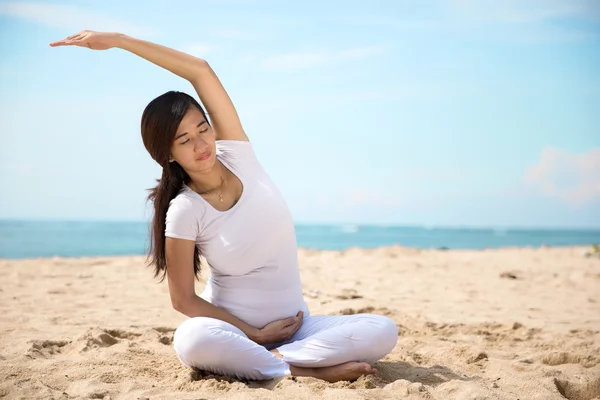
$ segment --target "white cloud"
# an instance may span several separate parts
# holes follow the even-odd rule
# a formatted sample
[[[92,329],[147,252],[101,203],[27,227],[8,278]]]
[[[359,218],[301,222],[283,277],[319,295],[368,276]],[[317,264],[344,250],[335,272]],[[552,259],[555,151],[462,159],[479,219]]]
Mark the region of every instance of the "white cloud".
[[[483,21],[488,20],[516,23],[529,23],[546,21],[567,18],[589,18],[596,19],[600,18],[600,7],[596,0],[571,0],[567,1],[561,0],[505,0],[501,1],[491,0],[453,0],[450,2],[452,11],[459,13],[463,17],[471,18]]]
[[[526,172],[524,180],[526,184],[531,185],[549,197],[557,198],[569,204],[577,205],[600,200],[600,148],[594,149],[582,154],[574,154],[564,150],[551,147],[547,147],[542,150],[540,161]]]
[[[354,102],[377,101],[410,100],[419,101],[444,98],[450,96],[457,98],[461,96],[476,94],[478,89],[469,83],[438,82],[432,81],[425,82],[409,81],[383,88],[379,87],[370,89],[342,91],[329,94],[319,93],[319,99],[326,101],[326,104],[345,104]]]
[[[478,37],[504,42],[517,42],[534,44],[539,43],[565,43],[593,41],[599,39],[597,30],[583,27],[579,24],[563,24],[564,20],[590,20],[595,22],[600,21],[600,3],[593,0],[574,0],[570,1],[558,0],[506,0],[502,1],[484,0],[453,0],[448,3],[453,19],[454,29],[458,31],[464,30],[471,31],[476,28]]]
[[[411,16],[402,14],[401,16],[389,14],[388,15],[376,14],[371,14],[367,15],[362,14],[356,15],[335,16],[334,21],[355,26],[373,27],[380,28],[394,28],[412,30],[434,30],[446,28],[448,27],[447,21],[443,21],[430,15],[426,20],[420,17]]]
[[[103,16],[76,6],[59,4],[50,4],[30,2],[5,2],[0,4],[0,15],[5,15],[10,17],[27,19],[47,26],[69,30],[73,34],[85,29],[98,31],[121,32],[129,35],[144,36],[150,36],[156,34],[154,30],[136,25],[116,18]]]
[[[522,42],[534,44],[543,43],[573,43],[594,41],[598,38],[598,34],[593,31],[585,31],[572,29],[556,26],[546,27],[543,29],[531,29],[525,32],[518,33],[516,37]]]
[[[312,68],[328,64],[349,60],[365,58],[382,54],[388,49],[384,46],[374,46],[370,47],[365,47],[350,49],[339,51],[317,51],[295,52],[281,54],[268,58],[265,63],[265,67],[272,69],[280,69],[284,70],[291,69],[301,69]]]

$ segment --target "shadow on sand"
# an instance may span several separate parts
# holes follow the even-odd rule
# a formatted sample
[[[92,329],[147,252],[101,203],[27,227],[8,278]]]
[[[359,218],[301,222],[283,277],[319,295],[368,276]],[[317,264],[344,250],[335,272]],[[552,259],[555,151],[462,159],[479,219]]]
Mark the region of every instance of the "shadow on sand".
[[[434,387],[438,385],[452,380],[471,381],[481,379],[476,376],[463,376],[456,373],[447,367],[436,365],[429,367],[416,366],[403,361],[380,361],[374,364],[374,367],[378,369],[378,374],[371,380],[372,384],[369,388],[380,388],[390,383],[401,379],[413,382],[418,382],[428,386]],[[227,383],[240,382],[246,385],[250,388],[263,388],[269,390],[273,390],[282,380],[290,378],[279,378],[262,381],[250,381],[237,379],[225,376],[217,375],[203,371],[194,369],[190,375],[191,380],[195,381],[207,379],[214,379],[220,382]],[[326,386],[330,384],[323,382]]]

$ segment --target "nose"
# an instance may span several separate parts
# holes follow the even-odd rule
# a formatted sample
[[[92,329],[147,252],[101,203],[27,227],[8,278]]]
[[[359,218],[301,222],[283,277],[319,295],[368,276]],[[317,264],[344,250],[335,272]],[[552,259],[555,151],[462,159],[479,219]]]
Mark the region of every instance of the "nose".
[[[206,149],[208,144],[202,137],[198,137],[194,142],[194,150],[195,152],[199,150],[201,150],[201,152],[203,152],[205,151],[201,149]]]

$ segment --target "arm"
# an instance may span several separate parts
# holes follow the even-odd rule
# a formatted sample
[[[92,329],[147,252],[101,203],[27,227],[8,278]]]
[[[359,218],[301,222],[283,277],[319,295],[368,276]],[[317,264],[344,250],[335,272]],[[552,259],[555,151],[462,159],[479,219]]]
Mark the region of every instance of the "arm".
[[[176,239],[167,237],[165,247],[167,266],[167,274],[170,297],[174,309],[189,317],[209,317],[221,320],[229,323],[235,326],[241,330],[252,340],[258,343],[259,329],[252,327],[226,311],[204,300],[196,295],[194,288],[193,259],[195,242],[183,239]]]
[[[135,54],[157,65],[166,69],[187,80],[192,84],[207,112],[210,118],[217,140],[240,140],[245,141],[249,140],[243,129],[237,112],[228,94],[210,65],[204,60],[167,47],[120,34],[117,41],[117,47]]]
[[[187,80],[192,84],[207,112],[216,135],[216,140],[238,140],[245,141],[249,140],[243,129],[237,112],[231,100],[214,71],[205,60],[190,55],[161,45],[138,39],[117,32],[97,32],[86,30],[63,40],[51,43],[50,46],[76,46],[85,47],[95,50],[106,50],[112,48],[118,48],[128,51],[145,59]]]
[[[169,290],[172,304],[176,310],[189,317],[208,317],[218,319],[229,323],[240,329],[251,340],[259,344],[274,343],[289,339],[301,326],[303,319],[303,312],[299,312],[296,316],[272,322],[260,329],[247,324],[223,309],[212,304],[197,296],[194,289],[193,258],[195,241],[167,237],[165,247],[167,266],[167,274]]]

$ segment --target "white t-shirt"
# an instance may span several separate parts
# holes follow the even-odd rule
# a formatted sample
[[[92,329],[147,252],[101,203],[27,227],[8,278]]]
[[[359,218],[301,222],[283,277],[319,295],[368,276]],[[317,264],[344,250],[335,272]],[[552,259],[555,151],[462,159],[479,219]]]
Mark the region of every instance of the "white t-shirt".
[[[170,202],[166,218],[165,236],[175,238],[194,240],[210,266],[211,275],[204,290],[200,296],[215,305],[221,307],[252,326],[259,328],[273,321],[293,316],[303,310],[306,317],[310,313],[303,297],[298,265],[298,252],[293,219],[284,199],[256,157],[251,141],[217,140],[216,145],[216,157],[242,181],[243,191],[239,201],[228,211],[218,211],[197,193],[184,184],[182,191]]]

